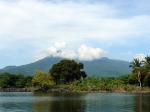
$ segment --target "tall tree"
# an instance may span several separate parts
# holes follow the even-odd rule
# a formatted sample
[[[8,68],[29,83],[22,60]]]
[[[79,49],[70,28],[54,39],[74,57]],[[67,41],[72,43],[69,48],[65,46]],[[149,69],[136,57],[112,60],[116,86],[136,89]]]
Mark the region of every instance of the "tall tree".
[[[150,56],[145,57],[145,60],[143,61],[144,63],[144,65],[148,73],[150,70]]]
[[[141,81],[142,77],[142,62],[138,59],[134,59],[133,62],[130,63],[130,67],[132,68],[132,72],[137,76],[137,79],[139,83],[140,87],[142,87],[142,79]]]
[[[53,65],[51,69],[50,68],[50,72],[53,78],[56,83],[56,84],[61,83],[66,83],[71,82],[75,80],[79,80],[82,76],[84,78],[86,77],[86,73],[83,71],[84,65],[82,63],[78,63],[73,60],[69,60],[65,59],[67,60],[62,60],[58,63]]]
[[[145,70],[145,74],[144,72],[145,75],[144,80],[144,85],[146,86],[150,86],[150,56],[145,57],[145,60],[143,61]]]

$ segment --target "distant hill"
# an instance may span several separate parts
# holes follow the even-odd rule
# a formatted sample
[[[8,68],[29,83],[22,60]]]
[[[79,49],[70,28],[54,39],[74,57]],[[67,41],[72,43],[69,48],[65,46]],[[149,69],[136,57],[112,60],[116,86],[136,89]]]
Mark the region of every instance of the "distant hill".
[[[103,57],[103,58],[91,61],[81,61],[84,65],[86,73],[89,75],[102,76],[117,76],[126,74],[130,72],[131,71],[129,67],[129,62],[120,60],[117,60],[109,59],[105,57]],[[45,58],[40,60],[33,63],[27,64],[28,65],[16,66],[8,66],[2,69],[0,69],[0,72],[4,72],[17,73],[21,73],[25,75],[33,75],[35,71],[39,69],[45,71],[49,71],[53,64],[55,64],[61,60],[61,58],[47,57]]]

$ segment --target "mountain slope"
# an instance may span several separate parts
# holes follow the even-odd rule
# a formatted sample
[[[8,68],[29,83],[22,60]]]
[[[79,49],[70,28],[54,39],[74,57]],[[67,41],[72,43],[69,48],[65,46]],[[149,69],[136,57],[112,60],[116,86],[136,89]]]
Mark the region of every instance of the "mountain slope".
[[[102,58],[100,59],[99,59],[91,61],[80,61],[84,64],[85,70],[86,71],[88,75],[107,76],[116,76],[126,74],[130,72],[129,63],[129,62],[118,60],[114,60],[106,58]],[[27,75],[33,75],[35,71],[39,69],[44,71],[48,71],[52,66],[54,64],[60,61],[61,59],[62,58],[47,57],[43,59],[30,64],[19,66],[9,66],[4,68],[0,70],[0,72],[4,72],[17,73],[21,73]]]
[[[129,67],[129,62],[118,60],[114,60],[106,58],[103,58],[98,60],[94,60],[91,62],[87,61],[83,62],[85,66],[85,72],[86,70],[88,74],[94,75],[109,76],[114,76],[123,75],[128,73],[132,70]]]

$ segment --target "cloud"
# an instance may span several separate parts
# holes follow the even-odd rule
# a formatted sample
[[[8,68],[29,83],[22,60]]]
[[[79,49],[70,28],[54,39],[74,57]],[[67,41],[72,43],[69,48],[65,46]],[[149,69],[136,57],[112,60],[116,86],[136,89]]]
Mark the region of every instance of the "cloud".
[[[66,43],[64,42],[55,42],[54,46],[58,49],[61,49],[66,47]]]
[[[148,41],[150,41],[150,14],[149,7],[147,2],[139,2],[133,3],[130,1],[121,2],[122,5],[117,5],[119,1],[114,0],[110,2],[103,0],[99,1],[95,0],[94,2],[90,0],[12,0],[0,0],[0,47],[1,57],[2,57],[0,61],[7,60],[7,65],[19,63],[19,64],[29,62],[33,59],[26,59],[28,58],[32,58],[33,53],[41,51],[36,59],[50,55],[58,55],[66,56],[72,58],[81,58],[88,59],[97,58],[99,55],[101,50],[96,50],[97,54],[91,53],[89,57],[79,54],[79,47],[81,50],[81,45],[83,44],[88,47],[94,46],[94,48],[101,48],[107,50],[113,58],[125,59],[126,58],[118,54],[124,53],[126,54],[127,49],[137,49],[132,53],[139,52],[149,52]],[[140,45],[141,40],[146,40],[147,44]],[[17,57],[17,61],[12,63],[10,61]],[[11,54],[7,58],[4,54]],[[147,48],[147,51],[139,50]],[[131,59],[132,55],[128,55],[129,59]],[[144,5],[144,9],[140,8]],[[29,60],[25,62],[25,61],[24,59]],[[19,54],[22,53],[22,56]],[[136,7],[138,10],[137,12]]]
[[[61,52],[58,56],[58,57],[70,59],[78,59],[78,53],[76,51],[70,50],[66,50],[68,51],[61,51]],[[79,58],[79,60],[80,60],[80,59]]]
[[[85,40],[88,41],[92,40],[98,42],[104,41],[108,43],[112,42],[116,43],[120,41],[125,40],[137,38],[143,36],[146,38],[150,38],[148,37],[150,30],[150,15],[134,15],[126,18],[119,16],[123,13],[120,10],[112,6],[112,5],[100,2],[91,4],[88,2],[78,2],[68,1],[64,2],[63,0],[55,3],[51,1],[47,2],[43,0],[42,1],[36,0],[17,0],[13,2],[4,1],[0,1],[0,25],[1,23],[0,30],[0,37],[3,48],[16,44],[23,41],[23,40],[27,40],[34,43],[34,44],[38,43],[38,46],[43,43],[43,44],[47,44],[59,41],[72,42],[72,44],[83,43]],[[7,39],[1,39],[5,37]]]
[[[58,57],[70,59],[75,59],[89,61],[96,59],[98,59],[103,56],[105,52],[102,49],[98,48],[91,47],[84,44],[80,45],[79,48],[78,48],[75,50],[65,49],[64,45],[63,47],[64,48],[59,49],[61,48],[57,46],[56,45],[55,43],[54,46],[49,47],[47,50],[43,50],[39,52],[34,56],[36,60],[37,60],[50,56],[54,57]],[[62,42],[58,43],[60,42],[57,42],[58,45],[63,45],[63,44],[66,45],[66,43],[61,44],[63,43]]]
[[[91,60],[100,58],[104,53],[104,51],[102,49],[98,48],[89,47],[89,46],[83,44],[83,45],[80,46],[78,50],[79,59],[82,60]]]
[[[140,54],[136,54],[134,57],[134,59],[139,59],[141,61],[145,60],[146,55],[142,53],[138,53]]]

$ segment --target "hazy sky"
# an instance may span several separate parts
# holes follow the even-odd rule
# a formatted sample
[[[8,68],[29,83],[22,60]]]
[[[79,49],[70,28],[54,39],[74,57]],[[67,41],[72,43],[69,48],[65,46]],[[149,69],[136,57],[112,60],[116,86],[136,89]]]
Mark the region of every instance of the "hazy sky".
[[[104,56],[111,58],[126,60],[130,61],[133,57],[137,56],[141,56],[150,54],[150,0],[0,0],[0,68],[9,65],[20,65],[32,62],[47,56],[56,56],[72,58],[76,58],[82,60],[88,60],[97,59]]]

